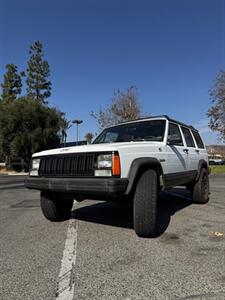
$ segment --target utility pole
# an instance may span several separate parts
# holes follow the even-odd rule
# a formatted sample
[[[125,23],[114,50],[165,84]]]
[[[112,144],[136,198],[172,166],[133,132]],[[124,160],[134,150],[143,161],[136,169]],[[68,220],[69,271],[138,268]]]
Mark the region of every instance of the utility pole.
[[[78,145],[78,125],[79,125],[84,122],[81,120],[76,119],[72,121],[72,123],[77,125],[77,134],[76,145]]]

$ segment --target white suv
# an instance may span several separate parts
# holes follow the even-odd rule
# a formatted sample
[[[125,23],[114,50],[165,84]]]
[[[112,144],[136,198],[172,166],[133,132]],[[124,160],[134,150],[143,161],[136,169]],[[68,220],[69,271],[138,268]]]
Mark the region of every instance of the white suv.
[[[192,127],[172,119],[167,116],[157,116],[124,123],[105,129],[95,140],[91,145],[80,146],[56,149],[35,153],[32,158],[30,173],[24,182],[28,188],[41,190],[41,208],[46,218],[52,221],[69,219],[74,199],[80,201],[84,199],[115,200],[123,201],[128,198],[133,200],[134,229],[138,236],[148,237],[157,235],[157,201],[159,191],[168,189],[175,186],[186,186],[190,191],[194,203],[206,203],[209,198],[209,183],[208,176],[209,172],[207,152],[198,131]]]

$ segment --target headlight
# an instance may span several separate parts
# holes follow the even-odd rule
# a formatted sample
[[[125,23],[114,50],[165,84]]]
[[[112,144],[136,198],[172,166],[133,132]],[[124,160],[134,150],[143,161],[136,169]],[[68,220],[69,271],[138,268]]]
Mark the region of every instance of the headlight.
[[[112,154],[102,154],[104,155],[99,155],[97,158],[97,167],[98,169],[111,168],[112,166]]]
[[[32,160],[31,167],[29,174],[31,176],[36,176],[40,175],[38,173],[40,163],[40,159],[33,158],[35,159]]]
[[[110,176],[120,176],[120,161],[119,154],[115,153],[111,154],[101,154],[97,156],[97,161],[96,165],[95,176],[99,176],[103,177]]]

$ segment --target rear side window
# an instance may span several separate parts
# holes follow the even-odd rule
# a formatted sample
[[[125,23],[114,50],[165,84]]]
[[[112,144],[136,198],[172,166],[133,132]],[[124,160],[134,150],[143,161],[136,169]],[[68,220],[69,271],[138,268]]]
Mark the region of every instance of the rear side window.
[[[182,128],[182,132],[183,132],[186,143],[187,146],[190,147],[195,147],[194,141],[192,137],[191,133],[189,129],[184,127],[180,127]]]
[[[204,149],[204,145],[202,140],[198,132],[196,131],[192,131],[194,137],[197,144],[198,148]]]
[[[169,123],[168,138],[167,142],[170,146],[171,145],[183,146],[183,142],[179,127],[178,126],[178,125],[171,123]]]

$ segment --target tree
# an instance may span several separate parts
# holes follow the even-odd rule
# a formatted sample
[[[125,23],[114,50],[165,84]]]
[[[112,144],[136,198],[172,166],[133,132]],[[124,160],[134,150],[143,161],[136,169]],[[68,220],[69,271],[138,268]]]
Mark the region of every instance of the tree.
[[[92,139],[93,141],[94,134],[90,132],[89,132],[85,134],[85,139],[89,145],[90,143],[91,145]]]
[[[6,105],[3,100],[0,104],[0,151],[4,156],[8,155],[11,157],[19,157],[25,160],[27,167],[33,153],[46,149],[50,149],[60,145],[60,125],[64,114],[55,108],[50,108],[37,101],[32,98],[26,97],[21,97],[10,105]]]
[[[96,113],[92,111],[90,115],[97,120],[98,125],[101,130],[106,127],[114,125],[123,122],[137,119],[142,116],[142,111],[138,96],[138,92],[136,86],[129,86],[126,91],[115,90],[109,106],[105,109],[100,108],[98,112]]]
[[[46,99],[51,96],[51,82],[47,79],[50,75],[50,70],[49,63],[45,60],[43,60],[43,54],[42,50],[43,48],[42,44],[38,41],[37,40],[30,48],[30,52],[29,50],[30,57],[28,62],[27,73],[27,77],[26,81],[27,87],[27,92],[28,96],[32,97],[36,100],[44,104],[48,104],[47,103]]]
[[[14,102],[0,101],[0,156],[5,157],[5,161],[7,165],[10,160],[10,142],[14,137],[16,133],[14,131],[13,120],[13,116],[11,113]]]
[[[22,85],[21,74],[18,74],[18,70],[16,65],[14,64],[7,64],[6,67],[6,72],[4,75],[3,83],[1,84],[2,90],[2,100],[7,102],[9,103],[14,101],[21,92],[22,88]]]
[[[209,109],[207,114],[209,118],[209,126],[212,130],[217,132],[219,137],[221,141],[225,142],[225,72],[223,69],[218,75],[215,81],[214,86],[209,92],[210,97],[212,101],[212,107]]]
[[[65,146],[67,138],[67,133],[68,129],[72,127],[71,123],[70,125],[71,121],[67,121],[67,120],[64,115],[63,118],[62,118],[60,123],[61,137],[61,144],[63,144]]]

